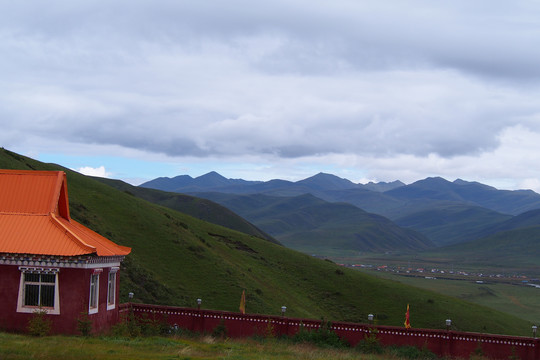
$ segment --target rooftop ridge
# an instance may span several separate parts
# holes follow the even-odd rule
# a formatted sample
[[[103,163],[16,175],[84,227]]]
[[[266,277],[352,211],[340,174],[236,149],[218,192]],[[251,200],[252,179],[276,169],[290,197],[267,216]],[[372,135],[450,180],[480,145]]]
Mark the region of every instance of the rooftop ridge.
[[[78,236],[72,231],[58,220],[57,216],[53,213],[51,213],[50,216],[51,218],[58,227],[64,230],[66,234],[68,234],[70,238],[73,238],[74,242],[80,247],[85,250],[89,251],[91,253],[97,253],[97,251],[96,247],[90,245],[85,242]]]
[[[53,196],[51,199],[50,207],[49,212],[51,213],[58,212],[59,210],[61,191],[64,180],[65,173],[61,172],[57,172],[57,176],[56,183],[54,187],[55,191]]]

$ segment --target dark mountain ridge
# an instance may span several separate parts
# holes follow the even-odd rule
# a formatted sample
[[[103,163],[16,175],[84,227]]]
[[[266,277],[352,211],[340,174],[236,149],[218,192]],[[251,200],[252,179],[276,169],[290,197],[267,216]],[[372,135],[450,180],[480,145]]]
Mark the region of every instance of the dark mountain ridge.
[[[242,195],[251,194],[262,194],[281,197],[294,197],[305,194],[310,194],[327,202],[342,202],[351,204],[367,212],[384,216],[402,227],[415,230],[425,235],[439,246],[469,241],[490,234],[504,222],[519,214],[540,208],[540,195],[530,190],[500,190],[484,184],[457,179],[452,182],[440,177],[431,177],[406,185],[401,182],[369,184],[363,185],[330,174],[320,173],[306,179],[294,182],[284,180],[258,181],[251,181],[227,179],[216,173],[212,172],[195,179],[182,177],[167,180],[160,178],[142,185],[144,187],[160,187],[169,191],[182,192],[192,194],[213,193],[212,200],[219,193]],[[239,212],[249,219],[251,214]],[[248,198],[240,198],[236,201],[248,201]],[[271,218],[277,216],[266,213]],[[207,181],[208,176],[214,181]]]
[[[540,195],[531,190],[499,190],[493,187],[476,182],[471,182],[460,179],[451,182],[441,177],[431,177],[406,185],[400,181],[362,184],[355,184],[349,180],[325,173],[320,173],[308,178],[294,182],[276,179],[268,181],[250,181],[239,179],[228,179],[213,171],[207,174],[194,178],[187,175],[182,175],[172,178],[158,178],[139,185],[143,187],[182,193],[205,192],[218,192],[238,194],[246,194],[261,193],[280,196],[292,196],[309,193],[328,201],[347,201],[367,211],[374,212],[392,218],[404,216],[402,208],[412,202],[428,202],[447,201],[482,207],[505,214],[516,215],[531,210],[540,208]],[[349,201],[345,199],[351,197]]]
[[[387,191],[384,193],[398,199],[407,200],[412,200],[425,199],[451,201],[484,207],[491,210],[512,215],[517,215],[527,211],[540,208],[540,195],[531,190],[499,190],[493,187],[476,182],[469,182],[459,179],[453,182],[451,182],[439,177],[423,179],[409,185]]]
[[[273,236],[287,247],[310,253],[317,252],[325,252],[330,248],[348,251],[377,252],[423,250],[435,246],[430,240],[418,232],[401,228],[388,219],[379,215],[368,213],[348,203],[329,203],[310,194],[305,194],[292,197],[284,197],[261,194],[254,194],[242,195],[218,193],[198,193],[196,196],[214,201],[230,209]]]
[[[242,194],[253,193],[269,193],[276,194],[283,193],[299,195],[303,193],[314,191],[330,191],[352,189],[367,189],[371,191],[384,191],[405,185],[401,181],[395,181],[390,183],[380,182],[382,183],[356,184],[347,179],[341,178],[334,175],[321,172],[311,177],[294,182],[285,180],[275,179],[267,181],[251,181],[239,179],[228,179],[214,171],[208,173],[195,178],[188,175],[182,175],[172,178],[162,177],[154,179],[139,185],[141,187],[151,188],[166,191],[190,193],[198,191],[203,192],[218,192]]]

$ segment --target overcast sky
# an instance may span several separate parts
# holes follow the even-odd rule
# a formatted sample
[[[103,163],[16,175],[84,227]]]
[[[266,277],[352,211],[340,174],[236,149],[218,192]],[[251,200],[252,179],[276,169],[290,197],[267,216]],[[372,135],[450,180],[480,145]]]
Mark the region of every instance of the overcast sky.
[[[159,176],[198,175],[214,170],[229,178],[299,180],[323,171],[358,182],[400,180],[408,183],[430,176],[478,181],[505,189],[529,188],[540,192],[540,1],[457,0],[451,1],[376,0],[196,1],[71,1],[0,1],[0,146],[43,161],[57,163],[83,172],[118,178],[137,184]]]

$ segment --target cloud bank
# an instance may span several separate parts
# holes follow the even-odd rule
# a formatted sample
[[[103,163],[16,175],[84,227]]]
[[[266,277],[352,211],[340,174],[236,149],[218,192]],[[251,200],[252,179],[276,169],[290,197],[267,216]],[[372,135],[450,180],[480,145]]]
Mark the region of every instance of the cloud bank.
[[[113,147],[155,159],[156,154],[169,159],[220,159],[225,162],[246,161],[273,165],[305,162],[347,167],[358,171],[357,175],[380,180],[410,180],[432,174],[477,179],[499,179],[534,184],[540,176],[531,166],[530,152],[538,151],[540,140],[540,49],[536,44],[540,36],[540,4],[527,1],[459,1],[436,3],[429,1],[275,1],[256,4],[244,1],[159,1],[75,2],[53,1],[0,4],[0,66],[0,114],[2,146],[25,152],[66,152],[89,151],[104,154]]]

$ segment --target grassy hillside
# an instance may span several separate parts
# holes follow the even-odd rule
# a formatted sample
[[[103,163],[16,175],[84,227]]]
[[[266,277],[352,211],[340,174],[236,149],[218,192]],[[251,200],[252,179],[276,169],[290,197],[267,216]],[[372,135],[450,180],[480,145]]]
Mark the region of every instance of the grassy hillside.
[[[196,298],[203,298],[203,307],[233,311],[238,309],[241,291],[245,288],[247,295],[247,312],[256,313],[278,314],[282,305],[287,306],[287,313],[293,317],[325,318],[332,320],[365,321],[368,313],[375,313],[380,324],[402,326],[406,304],[410,303],[412,323],[416,327],[443,328],[445,318],[452,318],[457,330],[527,335],[531,324],[523,320],[460,300],[390,281],[383,280],[293,251],[265,240],[193,218],[188,215],[147,202],[132,195],[56,165],[43,163],[0,149],[0,168],[48,170],[64,169],[67,173],[70,204],[73,218],[120,244],[132,247],[132,254],[127,257],[121,273],[121,301],[125,301],[129,290],[135,293],[135,301],[194,307]]]
[[[336,249],[348,251],[363,251],[380,252],[400,250],[422,250],[433,246],[432,242],[419,233],[401,228],[382,216],[368,213],[350,204],[344,203],[330,203],[309,194],[292,197],[281,197],[258,194],[246,195],[240,195],[217,193],[201,193],[200,196],[213,200],[233,210],[276,238],[287,247],[308,253],[327,254],[329,250]]]
[[[273,242],[278,243],[273,237],[265,233],[249,222],[221,205],[205,199],[177,193],[166,192],[158,190],[130,185],[122,181],[103,178],[94,178],[97,180],[113,187],[119,190],[130,193],[138,197],[153,203],[167,207],[190,215],[197,218],[251,235],[266,239]]]
[[[519,269],[524,272],[538,276],[540,273],[540,226],[533,226],[525,228],[519,228],[514,230],[504,231],[472,241],[463,244],[459,244],[437,249],[432,252],[422,254],[423,257],[433,259],[445,259],[445,261],[457,261],[458,258],[461,264],[473,264],[481,266],[500,267],[504,269]]]
[[[394,220],[395,223],[404,227],[413,229],[425,235],[439,246],[465,242],[477,238],[481,233],[498,225],[503,222],[512,218],[512,216],[503,214],[481,207],[457,203],[449,203],[442,202],[430,206]]]
[[[540,226],[540,210],[538,209],[536,210],[531,210],[511,218],[497,225],[490,227],[484,230],[483,235],[490,235],[499,232],[524,228],[536,226]]]

